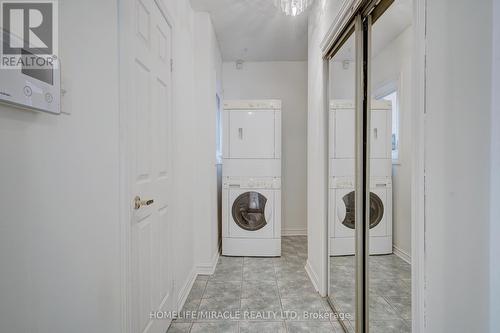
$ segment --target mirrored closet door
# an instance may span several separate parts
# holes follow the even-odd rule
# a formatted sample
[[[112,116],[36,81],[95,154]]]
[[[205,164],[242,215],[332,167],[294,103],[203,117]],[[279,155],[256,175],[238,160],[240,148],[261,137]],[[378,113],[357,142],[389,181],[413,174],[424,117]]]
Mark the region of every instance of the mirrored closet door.
[[[396,0],[391,3],[387,2],[372,12],[370,16],[372,25],[368,25],[370,40],[368,93],[370,97],[370,118],[369,144],[370,160],[370,226],[368,230],[370,254],[368,258],[369,276],[368,282],[369,296],[369,332],[411,332],[411,269],[409,253],[411,253],[411,167],[410,137],[411,129],[410,117],[411,101],[411,67],[413,31],[412,26],[412,0]]]
[[[410,244],[404,240],[410,236],[404,230],[410,230],[411,213],[411,203],[409,199],[410,173],[405,166],[410,165],[405,158],[407,142],[411,128],[401,120],[409,118],[411,62],[411,0],[384,0],[380,1],[360,1],[350,17],[337,33],[325,58],[328,63],[329,162],[328,187],[329,215],[328,220],[328,301],[346,332],[411,332],[411,267],[409,263]],[[403,196],[394,201],[393,188],[393,179],[397,180],[397,192]]]
[[[329,62],[329,187],[328,191],[329,201],[329,233],[328,237],[329,249],[329,302],[339,316],[342,326],[349,332],[354,332],[355,320],[355,282],[356,262],[355,239],[356,230],[355,219],[355,199],[356,195],[355,180],[355,155],[356,131],[355,127],[356,62],[356,46],[355,33],[352,31]]]

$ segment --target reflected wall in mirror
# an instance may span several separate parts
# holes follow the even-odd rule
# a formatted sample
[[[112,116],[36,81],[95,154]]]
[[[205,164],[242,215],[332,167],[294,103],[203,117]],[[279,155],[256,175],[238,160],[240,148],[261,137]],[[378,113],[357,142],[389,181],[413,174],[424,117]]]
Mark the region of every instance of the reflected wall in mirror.
[[[369,294],[370,308],[369,321],[370,331],[399,332],[411,332],[411,267],[410,263],[411,245],[411,128],[411,90],[412,18],[412,0],[395,0],[372,26],[371,37],[371,101],[370,156],[370,192],[381,201],[375,212],[369,212],[382,217],[380,223],[369,231],[370,254],[369,259]]]
[[[329,219],[329,277],[328,300],[340,318],[341,323],[347,332],[354,332],[355,322],[355,236],[354,209],[355,173],[355,68],[355,37],[353,33],[330,61],[329,66],[330,71],[329,76]]]

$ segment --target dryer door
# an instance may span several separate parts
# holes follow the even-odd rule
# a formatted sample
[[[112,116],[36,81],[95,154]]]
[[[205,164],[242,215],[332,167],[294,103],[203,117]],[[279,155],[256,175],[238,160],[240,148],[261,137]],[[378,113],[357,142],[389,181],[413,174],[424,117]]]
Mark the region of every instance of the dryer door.
[[[271,111],[253,110],[239,110],[229,112],[229,158],[260,158],[264,159],[271,158],[275,158],[275,112]]]
[[[371,122],[370,145],[370,154],[371,158],[381,158],[379,159],[391,158],[391,147],[390,142],[391,132],[391,128],[388,127],[388,121],[387,117],[391,114],[385,110],[371,110]]]
[[[273,191],[259,190],[232,190],[230,196],[231,208],[229,232],[230,237],[261,238],[273,238],[274,193]]]

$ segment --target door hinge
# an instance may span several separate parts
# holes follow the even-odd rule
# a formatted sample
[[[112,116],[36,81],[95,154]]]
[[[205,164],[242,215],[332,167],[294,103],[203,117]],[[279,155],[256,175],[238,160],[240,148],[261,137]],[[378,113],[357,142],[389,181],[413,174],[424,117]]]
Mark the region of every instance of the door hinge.
[[[170,71],[173,72],[173,60],[171,57],[170,62]]]

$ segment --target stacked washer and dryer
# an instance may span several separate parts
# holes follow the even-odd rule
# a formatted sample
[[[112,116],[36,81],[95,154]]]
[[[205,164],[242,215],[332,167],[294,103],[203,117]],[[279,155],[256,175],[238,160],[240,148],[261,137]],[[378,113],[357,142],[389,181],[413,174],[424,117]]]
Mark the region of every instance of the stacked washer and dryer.
[[[330,104],[330,110],[329,167],[329,229],[330,255],[351,255],[355,253],[354,191],[355,187],[355,107],[352,100],[332,100]],[[370,235],[369,241],[370,254],[387,254],[392,253],[392,148],[392,109],[390,101],[380,100],[375,100],[371,102],[370,157]]]
[[[222,254],[229,256],[281,256],[281,100],[226,100],[224,104],[223,119],[223,153],[222,228]]]

